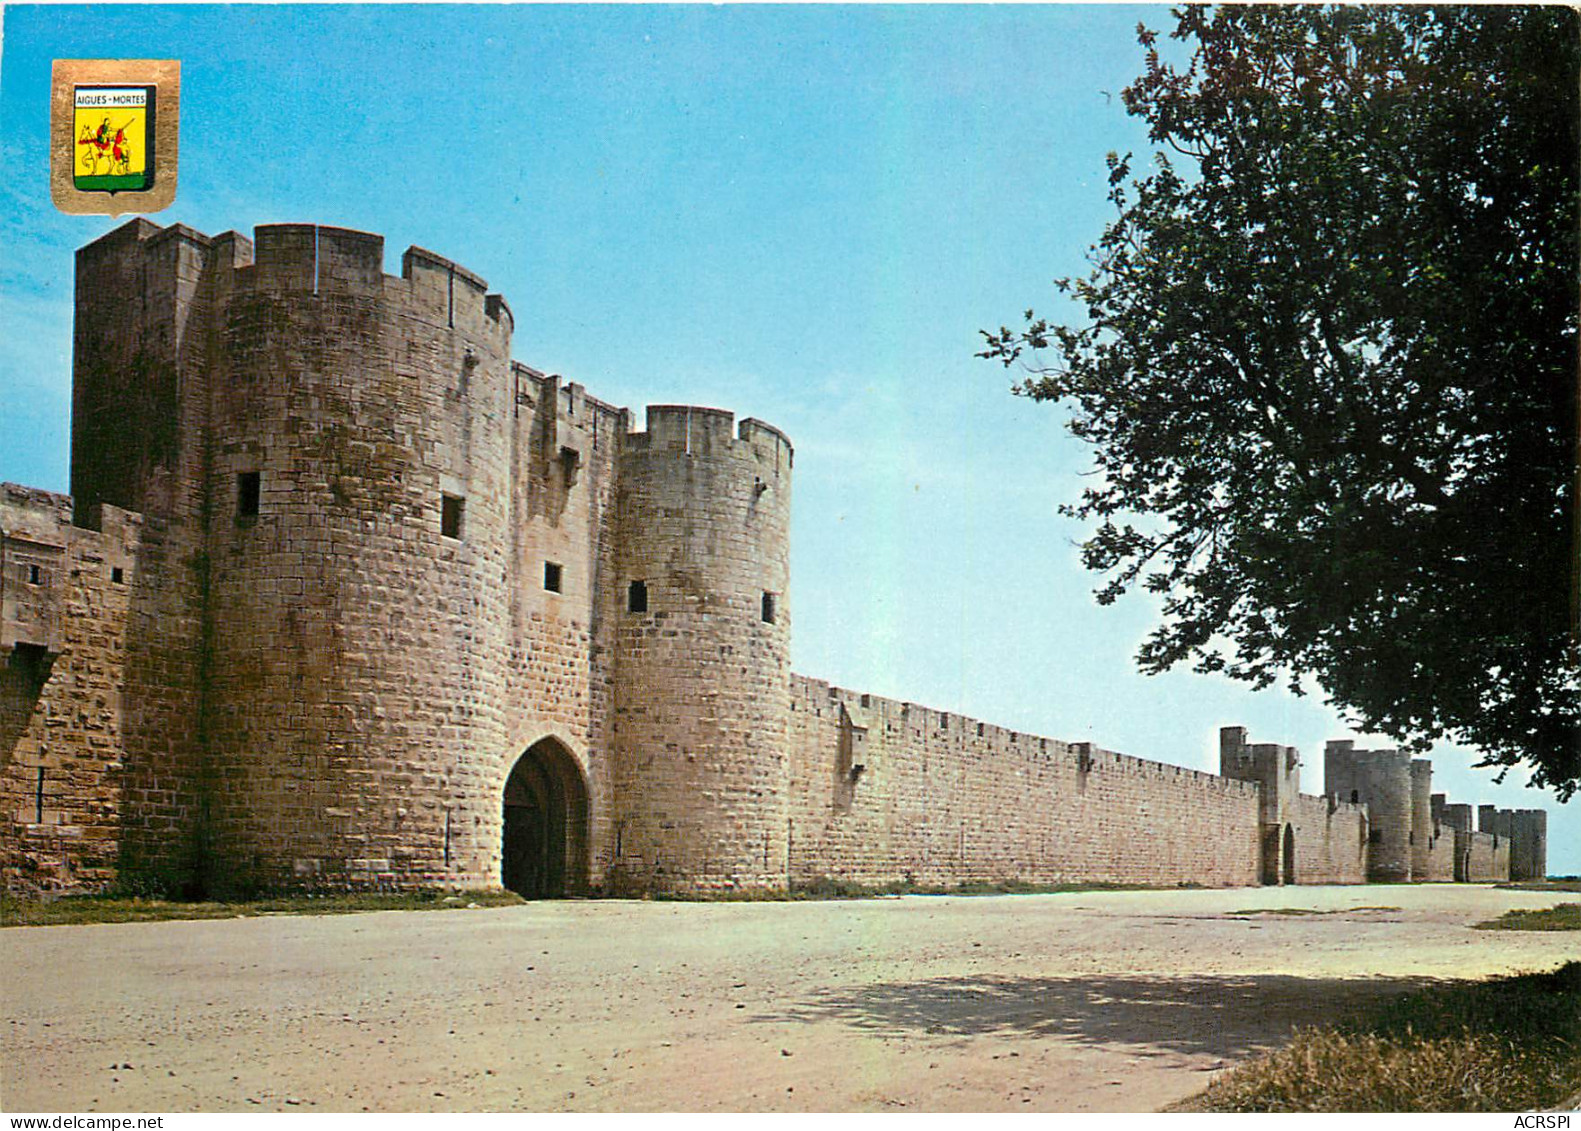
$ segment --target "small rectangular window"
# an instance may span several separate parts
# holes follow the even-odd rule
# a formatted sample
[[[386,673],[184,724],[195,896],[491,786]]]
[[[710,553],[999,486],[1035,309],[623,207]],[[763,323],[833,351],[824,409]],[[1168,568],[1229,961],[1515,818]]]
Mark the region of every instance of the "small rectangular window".
[[[557,593],[562,592],[562,567],[560,563],[546,561],[544,569],[544,590]]]
[[[648,593],[645,581],[641,580],[633,580],[628,587],[628,611],[634,613],[646,613],[648,609]]]
[[[124,572],[123,567],[117,566],[112,567],[111,576],[112,583],[116,584],[120,584],[124,583]]]
[[[37,565],[28,565],[28,579],[30,584],[39,585],[42,581],[42,573],[41,568]]]
[[[260,511],[261,487],[261,472],[251,471],[237,474],[237,518],[257,517]]]
[[[776,615],[776,602],[774,593],[764,591],[762,595],[761,606],[761,620],[765,623],[775,623]]]
[[[443,493],[441,509],[441,536],[459,540],[462,536],[464,509],[464,499],[458,496]]]

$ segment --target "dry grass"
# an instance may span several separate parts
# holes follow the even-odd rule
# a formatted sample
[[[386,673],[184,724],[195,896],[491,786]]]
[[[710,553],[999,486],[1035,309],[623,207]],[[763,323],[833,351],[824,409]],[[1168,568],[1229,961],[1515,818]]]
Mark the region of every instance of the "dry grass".
[[[1567,903],[1544,909],[1516,909],[1504,912],[1500,917],[1474,925],[1478,929],[1499,930],[1546,931],[1581,930],[1581,903]]]
[[[521,897],[509,892],[418,892],[315,895],[293,895],[233,902],[181,901],[135,897],[97,896],[65,896],[52,899],[21,899],[0,894],[0,927],[233,918],[268,915],[323,915],[389,910],[451,910],[475,906],[497,906],[521,903]]]
[[[1174,1110],[1221,1112],[1477,1112],[1539,1110],[1560,1105],[1581,1090],[1581,962],[1571,962],[1553,973],[1524,975],[1432,989],[1400,999],[1365,1022],[1300,1031],[1288,1047],[1227,1072],[1200,1094]]]

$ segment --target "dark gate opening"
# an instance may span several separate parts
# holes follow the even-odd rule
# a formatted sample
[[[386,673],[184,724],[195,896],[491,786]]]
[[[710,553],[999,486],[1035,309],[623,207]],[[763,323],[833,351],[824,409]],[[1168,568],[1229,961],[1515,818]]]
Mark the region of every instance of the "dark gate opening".
[[[543,739],[528,749],[514,767],[504,789],[502,864],[502,886],[527,898],[552,898],[585,893],[587,889],[587,863],[588,805],[587,792],[580,768],[568,750],[554,739]]]
[[[1284,830],[1283,843],[1283,884],[1293,884],[1297,882],[1296,869],[1296,856],[1295,839],[1292,825],[1286,825]]]
[[[1283,882],[1280,871],[1280,825],[1265,825],[1261,827],[1260,884],[1267,886],[1276,886]]]

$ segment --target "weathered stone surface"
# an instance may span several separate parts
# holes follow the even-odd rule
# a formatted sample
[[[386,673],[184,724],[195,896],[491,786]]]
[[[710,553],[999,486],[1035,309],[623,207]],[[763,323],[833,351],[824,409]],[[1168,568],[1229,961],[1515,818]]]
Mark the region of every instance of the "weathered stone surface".
[[[653,405],[640,432],[628,412],[510,358],[515,315],[476,273],[419,247],[404,252],[399,277],[384,274],[381,236],[289,223],[215,237],[137,219],[78,251],[71,497],[6,485],[0,504],[0,871],[11,890],[72,890],[123,882],[152,889],[512,887],[535,894],[771,888],[828,875],[862,882],[1004,880],[1224,885],[1540,875],[1546,863],[1543,813],[1492,814],[1472,833],[1468,810],[1429,799],[1431,767],[1394,752],[1326,751],[1329,797],[1300,794],[1297,751],[1224,732],[1220,776],[1138,759],[831,687],[790,672],[789,522],[793,447],[774,427],[712,407]]]

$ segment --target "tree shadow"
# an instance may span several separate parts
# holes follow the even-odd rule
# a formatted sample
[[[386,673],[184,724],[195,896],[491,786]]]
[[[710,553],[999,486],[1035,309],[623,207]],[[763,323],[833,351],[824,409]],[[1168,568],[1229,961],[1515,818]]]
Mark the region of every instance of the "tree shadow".
[[[998,1034],[1064,1038],[1091,1045],[1131,1044],[1236,1059],[1284,1042],[1295,1028],[1349,1019],[1370,1008],[1442,980],[1390,978],[1310,978],[1282,975],[1118,976],[1102,975],[1043,978],[984,975],[826,989],[781,1011],[753,1019],[779,1023],[833,1020],[885,1037],[910,1037],[920,1033],[959,1037]]]

